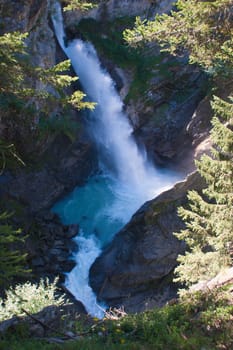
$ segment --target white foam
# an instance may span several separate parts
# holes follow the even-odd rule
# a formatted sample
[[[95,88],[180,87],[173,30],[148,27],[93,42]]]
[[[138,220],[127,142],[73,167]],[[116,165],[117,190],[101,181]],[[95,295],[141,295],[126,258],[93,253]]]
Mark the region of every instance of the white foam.
[[[102,250],[98,246],[98,242],[93,234],[87,238],[82,235],[84,234],[80,234],[74,239],[78,247],[78,252],[74,256],[76,265],[73,269],[67,276],[65,286],[74,296],[78,296],[77,299],[82,302],[85,306],[88,313],[97,317],[102,318],[104,313],[103,310],[105,309],[104,304],[102,307],[96,303],[96,297],[92,289],[89,285],[89,270],[91,266]]]

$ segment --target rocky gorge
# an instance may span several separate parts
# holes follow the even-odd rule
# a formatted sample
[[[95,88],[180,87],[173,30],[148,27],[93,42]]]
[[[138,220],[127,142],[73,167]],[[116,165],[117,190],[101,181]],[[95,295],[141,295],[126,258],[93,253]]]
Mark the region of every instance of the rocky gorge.
[[[1,198],[7,210],[10,203],[15,208],[14,225],[22,227],[25,233],[30,235],[25,246],[28,253],[28,263],[37,278],[44,275],[52,277],[70,270],[73,264],[69,259],[73,250],[77,249],[72,241],[78,230],[78,226],[64,226],[50,210],[54,203],[75,187],[82,184],[96,169],[95,149],[90,141],[86,137],[84,128],[80,128],[73,143],[66,135],[53,135],[39,144],[29,139],[27,143],[27,152],[34,154],[39,153],[38,161],[23,169],[5,172],[0,181]],[[184,250],[184,246],[171,234],[182,229],[183,224],[177,215],[177,206],[185,204],[187,191],[194,188],[200,190],[204,184],[197,174],[193,173],[185,180],[146,204],[134,215],[129,223],[120,231],[91,268],[90,282],[99,299],[111,306],[124,305],[127,311],[134,312],[142,311],[155,305],[161,305],[176,295],[176,288],[171,282],[172,271],[176,265],[176,256]],[[206,76],[196,67],[187,66],[187,57],[182,57],[179,62],[172,57],[162,57],[162,65],[169,71],[169,75],[163,75],[157,66],[154,70],[142,96],[129,96],[130,86],[134,78],[135,70],[120,67],[101,52],[102,61],[115,79],[122,97],[127,99],[125,108],[134,127],[134,133],[139,143],[144,144],[151,158],[162,166],[166,164],[186,175],[195,170],[193,159],[198,157],[209,148],[208,135],[211,115],[208,98],[204,96],[206,92]],[[39,2],[31,0],[30,2],[20,1],[8,3],[3,1],[0,5],[7,8],[3,31],[29,31],[27,42],[30,57],[36,65],[47,67],[52,66],[59,60],[64,58],[56,42],[50,20],[50,1]],[[130,1],[110,1],[102,1],[100,6],[84,16],[91,17],[98,21],[112,21],[119,17],[130,15],[151,16],[158,11],[170,10],[172,1],[161,1],[158,6],[156,1],[133,1],[133,7]],[[74,34],[75,30],[74,21],[80,21],[83,17],[78,13],[66,14],[65,20],[68,32]],[[1,133],[11,133],[11,126],[1,124]],[[75,120],[79,122],[80,118],[77,112],[72,111]],[[23,132],[17,130],[21,138]],[[35,115],[33,122],[38,123]]]

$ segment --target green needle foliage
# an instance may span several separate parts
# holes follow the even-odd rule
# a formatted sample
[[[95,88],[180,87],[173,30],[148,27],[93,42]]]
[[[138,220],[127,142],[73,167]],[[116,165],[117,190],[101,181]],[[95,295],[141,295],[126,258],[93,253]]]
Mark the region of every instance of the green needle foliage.
[[[184,283],[188,285],[196,282],[200,280],[205,280],[215,275],[224,267],[231,266],[233,255],[233,100],[227,102],[215,96],[212,105],[215,114],[212,122],[213,128],[211,132],[211,138],[213,145],[211,152],[213,157],[205,155],[197,163],[198,170],[207,183],[207,188],[203,190],[202,194],[192,191],[188,193],[189,203],[189,209],[179,208],[179,214],[186,223],[186,229],[175,235],[180,239],[185,240],[189,249],[185,254],[178,257],[179,265],[175,270],[178,275],[176,280]]]
[[[213,145],[210,156],[204,155],[197,165],[198,170],[206,182],[207,187],[201,194],[191,190],[188,195],[189,203],[189,209],[179,208],[178,212],[186,224],[186,229],[175,235],[180,239],[185,240],[188,250],[185,254],[178,257],[179,266],[175,270],[177,274],[176,280],[187,285],[193,284],[201,279],[205,280],[215,275],[223,268],[232,264],[233,244],[233,104],[232,99],[226,101],[214,96],[212,103],[214,114],[212,121],[211,141]],[[151,21],[136,19],[135,27],[131,30],[127,29],[124,33],[125,40],[132,46],[148,42],[155,41],[159,43],[162,51],[168,52],[174,55],[183,55],[185,51],[189,53],[189,61],[199,65],[210,73],[218,85],[229,87],[232,82],[233,64],[233,5],[232,0],[214,0],[210,1],[194,0],[177,0],[175,9],[170,14],[156,15],[155,19]]]
[[[10,92],[18,95],[22,93],[22,83],[24,79],[24,68],[23,61],[26,56],[25,46],[24,41],[28,35],[27,33],[13,32],[15,33],[7,33],[1,36],[0,37],[0,74],[1,78],[0,87],[0,94]]]
[[[182,54],[185,47],[190,53],[190,63],[196,63],[204,67],[216,75],[221,74],[230,77],[233,71],[233,27],[232,23],[233,19],[233,9],[232,0],[214,0],[210,1],[192,0],[178,0],[176,4],[176,9],[169,14],[156,15],[155,20],[151,21],[136,19],[134,30],[126,30],[124,34],[125,39],[129,44],[134,45],[144,42],[157,41],[161,46],[163,51],[167,51],[173,54]]]
[[[58,102],[63,109],[67,108],[71,105],[79,110],[86,108],[93,110],[95,106],[95,103],[82,101],[86,95],[81,91],[77,90],[70,96],[66,93],[64,89],[69,87],[73,83],[79,79],[76,77],[72,77],[66,74],[62,74],[70,68],[70,60],[65,60],[50,68],[46,69],[38,67],[34,69],[35,73],[35,77],[45,85],[50,85],[55,91],[51,92],[44,90],[42,85],[42,90],[36,91],[37,98],[45,99],[45,112],[47,111],[46,106],[49,112],[51,108],[51,102],[55,103],[53,104],[54,109]],[[35,91],[32,90],[32,94],[35,95]]]
[[[1,78],[0,87],[0,100],[2,100],[0,106],[6,107],[10,107],[10,102],[12,105],[12,100],[18,98],[22,99],[30,105],[35,105],[35,100],[44,100],[45,102],[44,112],[51,112],[52,110],[50,102],[61,103],[63,108],[70,104],[79,109],[86,108],[93,108],[93,104],[82,101],[85,95],[82,93],[74,93],[70,98],[65,98],[65,94],[64,89],[70,86],[75,81],[79,78],[75,77],[72,77],[66,74],[67,71],[70,67],[70,61],[67,60],[49,68],[34,67],[29,62],[30,56],[27,54],[26,49],[25,40],[28,35],[27,33],[12,32],[0,36],[0,74]],[[40,88],[35,88],[31,87],[30,80],[32,79],[41,82]],[[15,102],[13,107],[17,107]],[[17,101],[19,105],[21,103]]]
[[[23,244],[25,239],[21,235],[21,231],[13,229],[7,222],[8,217],[9,219],[9,214],[3,213],[0,216],[0,223],[1,221],[0,228],[0,286],[7,286],[13,277],[25,275],[28,271],[24,268],[25,264],[26,254],[22,254],[22,251],[18,250],[15,246]]]
[[[16,154],[21,154],[24,159],[28,149],[27,144],[32,143],[34,148],[40,147],[40,143],[34,141],[40,134],[40,119],[47,120],[56,118],[59,122],[60,127],[63,123],[61,121],[65,115],[69,115],[71,107],[80,110],[85,108],[94,109],[95,103],[84,101],[86,95],[80,90],[68,95],[67,90],[78,78],[69,76],[67,73],[70,67],[70,61],[67,60],[49,68],[45,68],[33,66],[30,62],[30,57],[25,43],[28,33],[12,32],[0,36],[0,116],[3,126],[0,137],[0,166],[1,171],[8,167],[13,159],[23,164],[22,159]]]

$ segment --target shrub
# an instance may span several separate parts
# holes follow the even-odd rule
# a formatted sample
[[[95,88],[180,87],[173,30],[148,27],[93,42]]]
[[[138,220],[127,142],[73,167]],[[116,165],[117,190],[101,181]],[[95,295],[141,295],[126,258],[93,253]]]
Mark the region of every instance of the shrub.
[[[11,288],[6,291],[6,296],[5,300],[0,299],[0,321],[2,321],[12,317],[16,315],[19,316],[25,315],[23,309],[32,314],[38,312],[47,306],[52,305],[56,305],[58,306],[64,304],[64,295],[56,296],[57,289],[56,285],[59,278],[55,278],[54,282],[50,283],[49,282],[48,278],[44,280],[42,278],[38,284],[29,282],[22,284],[18,284],[15,288]]]

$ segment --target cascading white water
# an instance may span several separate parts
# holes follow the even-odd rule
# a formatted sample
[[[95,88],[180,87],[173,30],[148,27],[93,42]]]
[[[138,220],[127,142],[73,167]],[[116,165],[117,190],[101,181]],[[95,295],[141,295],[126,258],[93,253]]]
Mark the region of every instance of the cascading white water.
[[[73,41],[66,47],[64,43],[64,33],[62,15],[59,5],[57,3],[53,17],[53,22],[57,38],[66,55],[71,59],[72,66],[79,77],[85,92],[91,100],[97,102],[97,106],[91,114],[89,128],[99,151],[99,155],[101,174],[90,179],[85,186],[78,188],[69,196],[55,206],[53,210],[60,215],[65,223],[78,223],[81,229],[75,240],[79,248],[75,256],[76,266],[66,277],[66,286],[77,299],[82,301],[89,313],[101,317],[103,312],[96,302],[96,298],[88,283],[88,275],[90,267],[101,251],[102,247],[110,241],[115,233],[121,229],[129,220],[134,212],[146,201],[152,198],[175,182],[175,176],[169,172],[160,172],[147,160],[145,152],[140,151],[132,135],[132,129],[127,117],[122,110],[123,105],[117,93],[112,80],[108,73],[102,68],[95,50],[91,44],[77,39]]]

